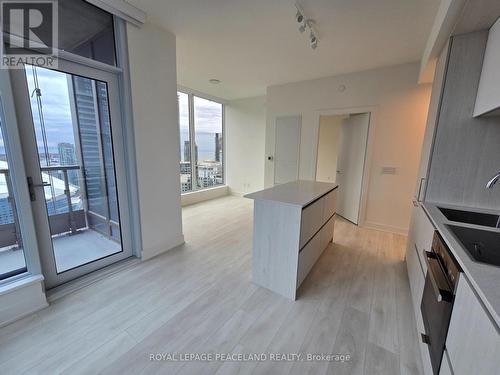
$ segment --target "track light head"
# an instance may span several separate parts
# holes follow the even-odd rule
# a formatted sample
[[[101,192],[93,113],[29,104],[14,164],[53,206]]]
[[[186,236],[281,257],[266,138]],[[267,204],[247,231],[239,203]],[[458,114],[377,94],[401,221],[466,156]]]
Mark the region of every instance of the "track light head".
[[[299,29],[300,33],[304,33],[306,29],[306,24],[305,22],[303,23],[299,26]]]
[[[304,19],[304,18],[303,14],[299,11],[297,11],[296,15],[296,19],[298,23],[302,23]]]
[[[313,31],[311,31],[310,36],[310,44],[312,49],[316,49],[318,41],[316,36],[315,35]]]

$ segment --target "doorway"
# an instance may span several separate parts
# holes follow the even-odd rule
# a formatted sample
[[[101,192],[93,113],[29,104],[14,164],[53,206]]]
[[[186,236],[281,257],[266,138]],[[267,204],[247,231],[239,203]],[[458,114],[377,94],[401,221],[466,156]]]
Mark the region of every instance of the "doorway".
[[[370,121],[370,113],[360,113],[358,114],[334,115],[321,115],[319,119],[319,133],[316,172],[316,180],[322,182],[337,183],[339,186],[337,196],[337,214],[357,225],[360,221],[361,201]]]
[[[124,149],[117,75],[104,71],[60,59],[58,71],[27,65],[22,69],[11,72],[12,89],[15,100],[20,109],[17,115],[33,216],[36,229],[40,259],[46,287],[51,288],[131,256],[132,252],[129,218],[127,214],[128,198]],[[121,213],[120,207],[126,208]]]

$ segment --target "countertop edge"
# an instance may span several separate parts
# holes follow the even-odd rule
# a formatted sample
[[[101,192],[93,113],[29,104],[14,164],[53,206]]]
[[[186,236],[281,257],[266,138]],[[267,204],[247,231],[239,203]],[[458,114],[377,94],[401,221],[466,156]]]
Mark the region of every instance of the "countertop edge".
[[[486,296],[482,288],[476,279],[477,279],[469,268],[466,261],[463,258],[468,256],[460,243],[455,239],[453,235],[445,226],[447,224],[458,224],[471,227],[465,224],[448,221],[440,212],[437,206],[455,208],[459,208],[477,211],[474,209],[446,204],[442,204],[433,202],[423,202],[421,205],[425,213],[431,221],[437,231],[438,231],[457,261],[461,267],[466,278],[472,287],[490,316],[493,322],[496,323],[497,329],[500,330],[500,304],[496,307],[493,306],[488,296]],[[500,268],[486,265],[488,267],[498,268],[499,282],[500,280]]]
[[[255,192],[243,195],[244,198],[250,199],[258,201],[267,201],[279,203],[303,208],[306,207],[317,200],[335,190],[338,189],[339,185],[332,183],[320,183],[323,184],[328,184],[332,185],[331,188],[327,189],[319,194],[313,194],[311,198],[304,202],[295,202],[284,200],[277,199],[276,197],[269,197],[263,196],[263,192],[269,192],[276,187],[269,188]],[[310,182],[316,182],[314,181],[307,181]],[[281,185],[276,186],[282,186],[286,184]]]

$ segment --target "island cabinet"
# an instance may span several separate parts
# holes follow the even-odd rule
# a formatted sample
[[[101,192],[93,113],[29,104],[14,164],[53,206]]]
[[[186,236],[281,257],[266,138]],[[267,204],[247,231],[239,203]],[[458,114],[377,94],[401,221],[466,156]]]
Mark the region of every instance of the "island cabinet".
[[[294,181],[244,196],[254,200],[254,216],[252,270],[253,282],[260,286],[267,288],[290,299],[295,300],[297,295],[297,290],[308,274],[324,250],[333,239],[337,184],[333,184],[310,181]]]

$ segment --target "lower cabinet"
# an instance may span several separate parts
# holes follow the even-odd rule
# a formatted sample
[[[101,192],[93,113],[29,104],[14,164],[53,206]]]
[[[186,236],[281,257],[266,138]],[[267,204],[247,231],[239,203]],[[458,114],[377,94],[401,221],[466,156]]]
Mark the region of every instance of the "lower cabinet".
[[[422,316],[420,308],[425,280],[425,276],[427,269],[423,254],[424,251],[430,251],[431,246],[434,233],[434,228],[423,209],[418,203],[414,202],[414,205],[407,242],[406,257],[406,262],[414,313],[417,329],[419,335],[425,332]],[[423,342],[419,341],[419,345],[423,364],[424,375],[432,375],[432,370],[428,348]]]
[[[297,288],[299,287],[325,249],[333,238],[334,226],[334,219],[332,216],[330,219],[321,229],[306,245],[299,253],[298,269],[297,276]]]
[[[498,375],[500,372],[500,337],[499,328],[491,318],[479,300],[465,276],[459,279],[451,320],[447,337],[446,346],[454,375],[468,375],[472,374],[491,375]]]

